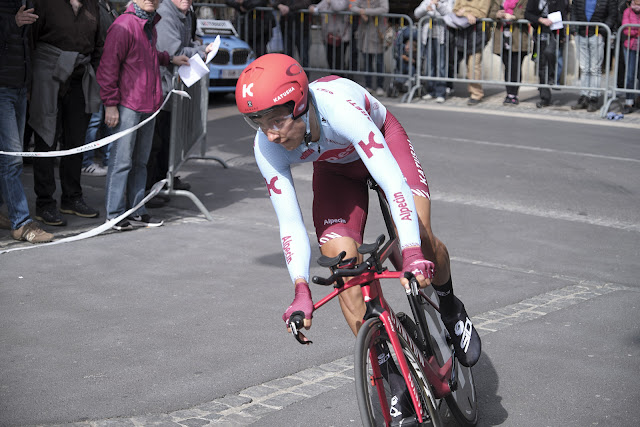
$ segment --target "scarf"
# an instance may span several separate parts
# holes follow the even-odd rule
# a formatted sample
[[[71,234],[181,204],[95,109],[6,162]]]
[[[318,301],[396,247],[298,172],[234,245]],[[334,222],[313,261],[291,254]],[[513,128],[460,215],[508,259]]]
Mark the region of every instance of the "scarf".
[[[151,24],[156,14],[156,11],[151,12],[147,12],[143,10],[134,2],[133,4],[136,16],[140,18],[149,21]]]

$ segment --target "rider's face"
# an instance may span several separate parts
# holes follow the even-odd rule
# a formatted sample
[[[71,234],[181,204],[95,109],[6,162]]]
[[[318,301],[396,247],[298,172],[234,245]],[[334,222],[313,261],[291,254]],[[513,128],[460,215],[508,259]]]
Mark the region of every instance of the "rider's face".
[[[262,129],[267,136],[269,141],[273,142],[282,146],[289,151],[296,149],[302,142],[306,131],[306,126],[303,120],[299,118],[295,120],[289,117],[281,126],[276,129],[272,127],[271,129]],[[274,117],[283,117],[290,113],[286,107],[282,107],[282,109],[274,109],[273,114]]]

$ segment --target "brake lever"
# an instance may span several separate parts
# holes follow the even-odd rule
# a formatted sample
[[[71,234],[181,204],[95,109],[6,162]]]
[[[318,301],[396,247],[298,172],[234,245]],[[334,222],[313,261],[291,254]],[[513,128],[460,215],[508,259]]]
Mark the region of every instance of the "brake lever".
[[[289,326],[291,330],[293,335],[299,343],[305,345],[312,344],[312,341],[307,338],[300,330],[304,325],[304,314],[299,311],[295,311],[290,317],[289,322]]]
[[[419,294],[419,285],[417,280],[413,274],[414,273],[408,272],[404,272],[404,277],[409,280],[410,286],[410,292],[412,296],[417,297]]]

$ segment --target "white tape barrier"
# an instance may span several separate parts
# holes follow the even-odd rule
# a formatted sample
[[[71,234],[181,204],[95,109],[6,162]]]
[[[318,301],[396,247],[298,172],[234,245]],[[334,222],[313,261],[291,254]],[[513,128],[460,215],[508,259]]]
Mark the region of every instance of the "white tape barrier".
[[[137,205],[115,218],[114,218],[95,228],[77,235],[46,243],[37,244],[9,249],[0,251],[0,255],[6,253],[39,247],[43,247],[76,241],[96,236],[112,228],[116,224],[130,215],[159,193],[167,182],[167,179],[163,179],[153,185],[147,196],[142,199]]]
[[[191,99],[190,95],[184,91],[174,89],[168,93],[160,108],[149,117],[138,124],[132,127],[101,139],[72,149],[58,151],[42,152],[10,152],[0,151],[0,155],[7,155],[25,157],[51,157],[66,156],[75,154],[96,149],[106,145],[122,137],[135,131],[156,117],[170,98],[173,93]]]

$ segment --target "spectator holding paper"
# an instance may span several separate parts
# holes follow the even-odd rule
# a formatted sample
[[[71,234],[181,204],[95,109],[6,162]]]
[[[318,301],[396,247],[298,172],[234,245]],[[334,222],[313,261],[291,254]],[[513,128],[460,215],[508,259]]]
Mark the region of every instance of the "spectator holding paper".
[[[157,12],[162,18],[156,26],[158,36],[156,47],[158,51],[165,51],[174,56],[185,55],[190,58],[197,53],[202,57],[213,49],[213,43],[205,46],[193,40],[193,23],[192,0],[166,0],[161,3]],[[159,114],[156,120],[152,146],[147,167],[146,189],[150,189],[154,183],[165,178],[168,170],[170,133],[171,114],[169,102]],[[165,67],[161,65],[160,70],[162,82],[162,92],[164,97],[174,88],[173,77],[175,67],[171,64]],[[176,177],[174,179],[173,188],[181,190],[187,190],[191,187]]]
[[[159,65],[187,65],[189,59],[186,55],[172,56],[166,51],[159,52],[156,48],[157,34],[155,26],[161,18],[156,12],[160,0],[134,0],[109,28],[105,43],[105,47],[97,74],[101,98],[105,107],[105,124],[116,133],[134,127],[150,117],[159,109],[163,100]],[[138,129],[121,137],[112,144],[106,182],[106,213],[108,221],[119,216],[143,200],[147,171],[146,167],[151,147],[154,128],[154,118]],[[121,231],[130,230],[135,226],[159,226],[163,223],[153,220],[143,205],[130,216],[119,221],[113,228]]]

